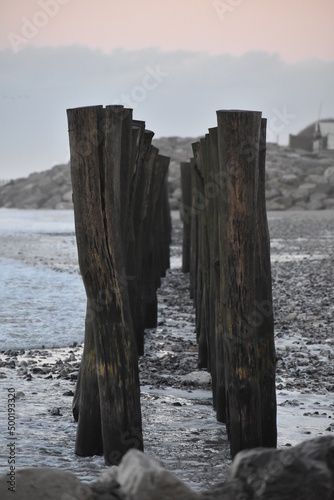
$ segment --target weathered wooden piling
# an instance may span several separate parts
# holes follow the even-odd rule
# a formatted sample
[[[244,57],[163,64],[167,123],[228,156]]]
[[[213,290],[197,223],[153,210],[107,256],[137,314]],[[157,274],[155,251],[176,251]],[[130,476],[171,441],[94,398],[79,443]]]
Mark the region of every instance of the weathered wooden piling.
[[[87,296],[84,351],[73,406],[74,415],[78,420],[76,451],[77,455],[86,456],[103,453],[107,464],[117,464],[129,448],[143,449],[138,368],[138,353],[143,351],[141,334],[145,326],[143,311],[143,292],[149,285],[150,297],[156,293],[155,284],[163,266],[152,264],[163,259],[166,264],[166,247],[162,258],[160,244],[155,244],[153,237],[157,230],[156,226],[160,221],[157,211],[162,209],[161,195],[170,159],[158,156],[157,150],[150,145],[153,133],[145,131],[145,124],[132,121],[132,111],[121,106],[96,106],[67,110],[68,117],[75,224],[80,269]]]
[[[191,206],[191,169],[190,162],[181,162],[180,166],[181,172],[181,187],[182,193],[181,214],[181,218],[183,222],[183,235],[182,258],[182,271],[187,274],[190,270],[190,251],[191,247],[190,243],[191,235],[191,218],[190,214]]]
[[[255,262],[258,179],[258,167],[261,113],[222,111],[217,113],[218,119],[218,144],[220,169],[226,174],[226,182],[224,186],[223,202],[220,207],[221,214],[220,253],[221,270],[220,291],[224,309],[222,317],[223,325],[223,338],[218,338],[218,342],[224,342],[224,349],[227,409],[227,425],[230,438],[232,456],[242,449],[256,447],[262,444],[261,425],[261,401],[258,364],[259,360],[257,330],[253,326],[253,315],[256,311],[255,278]]]
[[[196,309],[196,328],[199,347],[199,367],[207,366],[212,375],[213,401],[218,421],[226,422],[230,441],[232,457],[242,449],[258,446],[276,446],[275,358],[272,303],[269,239],[265,203],[265,120],[261,120],[261,113],[249,111],[217,111],[218,127],[209,130],[209,134],[193,145],[194,156],[190,163],[192,185],[190,216],[190,257],[191,291]]]
[[[259,356],[259,369],[261,398],[262,446],[269,447],[276,447],[277,441],[277,421],[275,375],[276,361],[274,338],[274,323],[272,297],[272,286],[270,252],[270,240],[266,208],[265,191],[265,171],[266,149],[266,130],[267,120],[262,118],[261,125],[260,143],[259,154],[259,173],[258,188],[257,213],[256,264],[256,275],[255,279],[256,297],[258,342]]]

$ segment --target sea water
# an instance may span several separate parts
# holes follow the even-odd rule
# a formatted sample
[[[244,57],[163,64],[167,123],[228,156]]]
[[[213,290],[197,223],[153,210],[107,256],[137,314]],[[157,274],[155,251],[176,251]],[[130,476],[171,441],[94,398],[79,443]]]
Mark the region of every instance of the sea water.
[[[60,265],[53,265],[54,261],[62,262],[61,249],[71,250],[75,262],[76,255],[73,211],[31,210],[6,210],[0,209],[0,240],[2,244],[0,248],[0,350],[48,347],[62,347],[74,342],[83,343],[86,299],[82,280],[77,267],[65,265],[68,253],[64,251],[64,271]],[[11,257],[9,248],[12,241],[13,247],[13,256]],[[38,247],[38,258],[35,254]],[[21,250],[17,250],[22,245]]]

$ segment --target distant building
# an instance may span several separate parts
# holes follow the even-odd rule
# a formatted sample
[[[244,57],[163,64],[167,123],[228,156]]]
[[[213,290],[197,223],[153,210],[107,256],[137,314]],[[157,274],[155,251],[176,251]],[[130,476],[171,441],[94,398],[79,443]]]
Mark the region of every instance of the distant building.
[[[290,134],[289,139],[289,146],[294,149],[303,149],[307,151],[331,150],[334,150],[334,119],[325,119],[316,122],[302,130],[298,135],[294,135]]]

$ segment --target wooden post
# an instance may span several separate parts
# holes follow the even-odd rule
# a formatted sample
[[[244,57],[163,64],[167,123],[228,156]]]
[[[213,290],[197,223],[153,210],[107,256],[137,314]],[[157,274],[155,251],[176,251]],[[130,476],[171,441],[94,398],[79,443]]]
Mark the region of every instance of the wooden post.
[[[226,182],[223,188],[224,194],[220,208],[221,227],[220,242],[220,271],[221,291],[220,298],[224,309],[222,317],[223,327],[223,338],[217,338],[217,343],[224,342],[225,376],[227,407],[227,423],[232,456],[242,449],[260,446],[262,442],[261,416],[262,412],[258,362],[259,356],[257,329],[252,327],[253,314],[256,310],[256,292],[255,281],[256,271],[255,248],[255,237],[257,225],[257,205],[259,150],[261,119],[261,113],[245,111],[218,111],[218,145],[220,170],[226,175]]]
[[[223,315],[225,311],[225,306],[221,298],[221,293],[220,289],[221,279],[220,242],[220,233],[222,225],[220,206],[224,203],[225,187],[226,179],[219,167],[218,142],[218,128],[210,129],[209,139],[210,138],[212,161],[212,182],[217,191],[217,195],[213,198],[214,204],[213,235],[212,262],[211,275],[215,298],[215,306],[214,310],[215,320],[215,380],[213,380],[213,402],[218,421],[226,423],[226,394],[225,371],[225,361],[224,344]]]
[[[258,345],[259,379],[261,395],[261,404],[262,446],[269,447],[277,447],[277,428],[276,417],[277,413],[275,377],[276,361],[274,338],[274,324],[272,300],[272,286],[270,252],[270,241],[266,209],[265,190],[265,170],[266,148],[266,119],[262,119],[261,124],[261,131],[259,157],[259,174],[257,208],[256,261],[256,310],[253,316],[254,327],[257,327],[258,337]]]
[[[201,151],[201,142],[192,143],[194,158],[195,179],[193,195],[194,195],[193,201],[197,217],[198,228],[197,231],[197,264],[196,287],[195,303],[196,315],[196,326],[198,346],[198,364],[199,368],[207,368],[209,356],[208,352],[209,348],[208,342],[207,319],[207,281],[208,259],[207,239],[206,216],[206,207],[207,201],[204,194],[204,177],[203,172],[204,166]]]
[[[162,259],[161,266],[161,275],[163,278],[166,274],[166,270],[170,268],[170,247],[172,240],[172,225],[170,209],[169,201],[168,186],[168,182],[167,177],[165,180],[161,198],[162,213],[161,216],[161,227],[163,228],[162,232],[161,245]]]
[[[170,158],[162,155],[158,155],[155,162],[154,173],[150,190],[149,197],[147,201],[148,208],[146,226],[147,224],[145,242],[142,244],[145,245],[145,250],[143,266],[143,280],[142,297],[144,313],[144,326],[147,328],[155,328],[157,325],[157,316],[158,312],[157,305],[157,284],[160,279],[160,266],[158,266],[158,257],[157,255],[159,246],[157,241],[155,240],[157,219],[159,204],[165,180],[168,170]]]
[[[139,156],[141,149],[141,144],[144,136],[145,128],[145,122],[139,121],[133,121],[132,124],[131,152],[130,173],[130,185],[128,202],[126,203],[127,209],[128,219],[126,222],[127,231],[126,244],[126,248],[125,252],[126,256],[126,261],[125,278],[127,282],[131,314],[134,330],[136,332],[137,325],[136,308],[136,301],[138,282],[137,278],[136,257],[136,244],[134,224],[134,209],[137,179],[137,172],[139,161]]]
[[[151,143],[154,133],[150,131],[145,130],[145,122],[139,121],[133,121],[134,128],[133,133],[133,143],[136,142],[136,151],[133,152],[134,172],[130,189],[129,210],[130,211],[129,218],[130,218],[129,225],[130,229],[126,254],[127,254],[127,273],[129,277],[128,285],[131,308],[131,313],[135,334],[137,349],[139,355],[143,355],[143,344],[144,324],[143,313],[141,307],[139,307],[140,302],[139,298],[141,293],[142,281],[142,250],[143,252],[142,243],[141,210],[143,204],[144,188],[145,187],[142,181],[144,168],[143,165]]]
[[[182,272],[186,273],[190,271],[190,251],[191,247],[190,243],[191,233],[191,219],[190,215],[191,207],[191,179],[190,162],[181,162],[180,166],[181,170],[181,182],[182,196],[181,215],[181,219],[183,222],[183,238],[182,261]]]
[[[199,367],[208,366],[212,376],[213,402],[218,421],[226,422],[232,456],[242,449],[263,446],[275,447],[277,442],[276,416],[274,325],[273,320],[270,257],[270,244],[265,202],[265,178],[266,120],[261,119],[261,113],[249,111],[217,111],[218,127],[210,129],[205,138],[192,145],[194,156],[190,161],[191,184],[191,207],[188,211],[183,206],[183,217],[190,217],[190,273],[191,293],[196,310],[196,329],[199,348]],[[183,196],[187,196],[187,186],[190,182],[182,180]]]
[[[195,172],[195,159],[191,158],[190,162],[191,170],[191,208],[190,212],[191,224],[190,238],[191,242],[190,267],[190,296],[193,300],[196,307],[197,281],[198,252],[198,210],[196,206],[196,201],[195,197],[196,189],[196,178],[197,176]]]
[[[209,325],[210,359],[210,370],[212,378],[213,405],[217,412],[217,421],[224,421],[226,412],[221,413],[221,409],[225,395],[225,386],[223,385],[218,397],[217,374],[217,355],[216,334],[220,325],[218,317],[220,278],[219,269],[219,239],[218,210],[219,201],[221,196],[221,190],[217,174],[219,173],[218,154],[217,128],[209,129],[209,133],[206,137],[206,150],[207,166],[204,170],[205,186],[205,194],[207,202],[207,217],[206,221],[207,225],[207,232],[209,244],[209,257],[210,261],[209,270],[209,301],[208,305]],[[221,384],[224,379],[224,373],[221,373],[219,378]],[[224,360],[224,354],[220,353],[222,361]],[[217,405],[217,397],[220,401],[219,408]]]
[[[155,164],[158,154],[158,149],[149,144],[141,164],[137,170],[138,179],[136,189],[134,212],[134,225],[136,244],[136,267],[137,283],[136,306],[136,321],[135,326],[138,354],[142,355],[144,352],[145,309],[143,305],[143,289],[145,277],[143,266],[146,253],[146,247],[148,243],[149,226],[150,218],[150,204],[152,193],[152,188],[154,177]],[[146,139],[150,141],[154,133],[145,132]]]
[[[122,132],[125,120],[129,119],[128,111],[109,107],[105,110],[100,106],[67,110],[71,157],[71,170],[76,234],[80,269],[87,296],[87,309],[84,356],[82,362],[78,427],[76,445],[76,454],[88,456],[101,451],[102,444],[106,464],[117,464],[130,447],[143,448],[137,355],[126,284],[124,280],[125,263],[121,222],[121,166]],[[100,123],[105,124],[102,131]]]

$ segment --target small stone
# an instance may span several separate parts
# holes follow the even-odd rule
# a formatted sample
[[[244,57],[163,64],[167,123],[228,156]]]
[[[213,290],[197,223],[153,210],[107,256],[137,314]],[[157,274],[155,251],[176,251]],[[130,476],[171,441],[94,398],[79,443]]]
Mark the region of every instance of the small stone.
[[[286,321],[292,321],[297,319],[297,313],[293,312],[295,313],[292,313],[288,314],[285,318]]]
[[[67,396],[71,397],[74,396],[74,392],[71,390],[67,390],[69,391],[65,391],[63,394],[63,396]]]
[[[50,410],[50,414],[53,416],[62,416],[62,414],[60,412],[60,408],[54,407]]]

